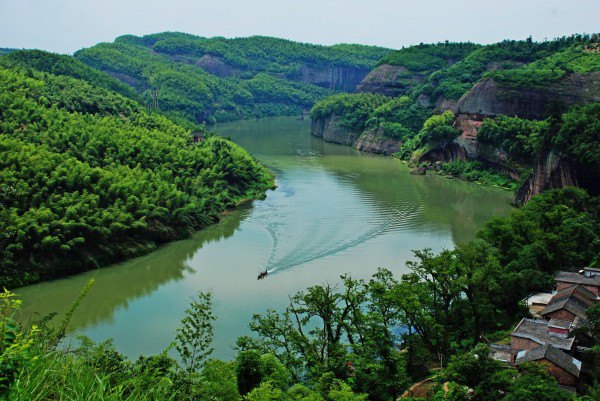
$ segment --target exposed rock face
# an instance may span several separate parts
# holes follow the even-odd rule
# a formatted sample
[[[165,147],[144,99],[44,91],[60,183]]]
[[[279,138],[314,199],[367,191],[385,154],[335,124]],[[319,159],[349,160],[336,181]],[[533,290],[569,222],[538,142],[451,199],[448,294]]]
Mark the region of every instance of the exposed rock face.
[[[195,64],[203,69],[207,72],[216,75],[220,77],[227,77],[235,75],[239,75],[240,71],[234,67],[226,63],[222,58],[208,54],[206,54],[197,60]]]
[[[454,127],[462,131],[460,135],[452,141],[447,143],[443,143],[438,146],[431,149],[421,155],[415,162],[420,162],[427,161],[432,163],[441,162],[464,161],[478,161],[497,172],[508,175],[514,179],[520,179],[521,174],[510,162],[507,154],[503,150],[483,145],[477,140],[477,136],[478,130],[482,122],[483,117],[476,114],[469,115],[465,114],[458,115],[454,123]]]
[[[531,197],[546,190],[571,186],[579,186],[579,182],[577,178],[577,173],[570,162],[562,155],[549,151],[541,155],[538,158],[533,174],[523,184],[518,190],[516,194],[515,201],[516,205],[522,205],[531,199]]]
[[[328,117],[320,119],[313,120],[311,126],[311,134],[317,137],[321,137],[326,141],[353,146],[359,136],[359,133],[353,132],[346,128],[338,125],[339,117],[333,114]]]
[[[380,129],[373,131],[367,131],[361,134],[357,141],[355,142],[354,147],[359,150],[374,153],[386,155],[391,155],[399,151],[400,145],[401,143],[397,140],[390,138],[384,136]]]
[[[329,89],[350,92],[354,91],[357,86],[370,71],[364,68],[348,67],[343,66],[327,65],[308,64],[301,66],[297,74],[287,77],[290,79],[300,82],[314,84]]]
[[[596,168],[580,164],[571,160],[564,155],[555,152],[551,150],[542,151],[538,156],[534,172],[523,184],[518,190],[516,194],[515,201],[516,205],[523,205],[535,195],[547,190],[569,186],[585,188],[591,195],[595,196],[600,195],[600,171]]]
[[[339,125],[339,117],[333,114],[326,118],[313,120],[311,127],[311,135],[323,138],[325,141],[353,146],[358,150],[386,155],[390,155],[398,151],[400,146],[400,142],[384,136],[380,130],[371,131],[367,131],[361,134],[348,129]]]
[[[415,86],[423,80],[423,77],[417,74],[413,74],[409,70],[402,66],[384,64],[377,67],[367,74],[356,88],[356,93],[368,92],[373,93],[377,93],[389,96],[396,96],[406,94]]]
[[[586,74],[570,74],[558,81],[543,88],[504,88],[491,78],[486,78],[474,85],[472,89],[460,98],[456,106],[457,112],[462,113],[492,116],[501,114],[531,119],[540,119],[544,117],[551,103],[557,101],[565,105],[600,101],[600,72],[594,72]]]

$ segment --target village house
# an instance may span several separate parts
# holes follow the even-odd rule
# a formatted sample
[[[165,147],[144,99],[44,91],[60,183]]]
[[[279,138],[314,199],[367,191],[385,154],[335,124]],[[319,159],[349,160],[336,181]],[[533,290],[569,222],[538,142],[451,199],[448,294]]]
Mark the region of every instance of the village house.
[[[537,362],[545,366],[549,373],[557,380],[560,385],[572,387],[576,385],[581,372],[581,361],[578,360],[549,344],[528,350],[520,351],[517,355],[515,365],[519,365],[528,362]]]
[[[574,346],[575,338],[568,336],[571,329],[571,322],[555,320],[549,321],[541,319],[533,319],[523,318],[511,334],[511,348],[514,354],[520,351],[533,349],[545,345],[551,345],[558,349],[568,353],[572,352]],[[552,325],[548,324],[552,321]]]
[[[595,275],[592,270],[588,268],[583,270],[583,274],[575,272],[569,272],[561,271],[556,275],[555,280],[557,291],[560,291],[572,286],[579,285],[590,291],[597,297],[600,293],[600,276]],[[586,276],[586,271],[589,276]]]
[[[584,287],[580,285],[575,285],[561,290],[556,293],[540,314],[543,317],[547,319],[556,319],[565,320],[571,322],[577,322],[578,325],[583,325],[587,319],[586,310],[596,303],[596,296]]]

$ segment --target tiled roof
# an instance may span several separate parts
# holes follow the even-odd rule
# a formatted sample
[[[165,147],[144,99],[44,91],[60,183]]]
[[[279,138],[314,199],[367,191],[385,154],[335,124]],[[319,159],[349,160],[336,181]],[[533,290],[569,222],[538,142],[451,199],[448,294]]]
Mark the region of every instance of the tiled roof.
[[[577,284],[566,288],[560,291],[553,295],[550,302],[553,300],[556,300],[572,296],[577,298],[578,300],[587,305],[591,305],[596,302],[597,298],[595,294],[587,289],[581,285]]]
[[[552,298],[541,313],[542,316],[559,310],[564,309],[572,313],[576,316],[585,319],[587,308],[593,305],[597,302],[596,297],[594,294],[580,285],[574,285],[557,292]]]
[[[596,278],[592,277],[586,277],[578,273],[570,272],[560,271],[555,278],[555,281],[567,282],[570,283],[595,286],[600,286],[600,280]]]
[[[540,314],[543,316],[550,313],[554,312],[558,310],[564,309],[574,314],[575,316],[586,319],[586,314],[585,312],[587,308],[583,307],[582,305],[571,298],[567,298],[556,302],[552,302],[546,306]]]
[[[523,318],[511,335],[515,337],[524,338],[531,340],[541,345],[551,344],[557,348],[569,351],[573,348],[574,338],[561,338],[550,334],[548,328],[548,321],[544,320],[531,319]]]
[[[565,329],[569,329],[571,327],[571,323],[572,322],[563,320],[555,319],[550,319],[547,326],[561,328]]]
[[[581,369],[581,362],[562,351],[548,344],[523,352],[525,353],[519,355],[515,361],[515,364],[518,365],[522,363],[536,361],[545,359],[553,363],[569,373],[577,377],[579,376]]]

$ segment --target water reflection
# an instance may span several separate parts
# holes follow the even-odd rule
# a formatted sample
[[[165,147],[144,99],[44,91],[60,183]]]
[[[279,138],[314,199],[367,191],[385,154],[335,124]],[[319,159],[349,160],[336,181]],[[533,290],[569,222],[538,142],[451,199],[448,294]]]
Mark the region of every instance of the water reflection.
[[[220,223],[197,233],[188,239],[171,243],[158,249],[150,254],[105,268],[66,278],[22,288],[15,291],[25,302],[21,312],[23,320],[34,321],[52,313],[57,313],[55,320],[62,318],[66,312],[66,308],[79,294],[90,278],[94,278],[95,283],[87,297],[82,302],[72,320],[72,327],[79,328],[97,324],[101,322],[112,323],[115,309],[128,309],[130,301],[150,294],[170,282],[183,279],[185,273],[194,274],[196,269],[190,262],[198,250],[204,245],[231,237],[251,212],[251,205],[247,204],[237,209],[226,213]]]
[[[341,274],[349,273],[358,278],[367,278],[381,266],[391,268],[398,274],[405,272],[405,261],[412,257],[411,250],[427,247],[438,250],[472,238],[477,230],[492,216],[509,212],[510,194],[442,178],[434,175],[410,176],[406,167],[395,159],[360,153],[350,147],[330,144],[309,135],[309,123],[291,118],[274,118],[265,120],[230,123],[216,128],[220,133],[233,138],[277,173],[278,190],[268,192],[267,199],[229,213],[221,223],[196,234],[190,239],[169,244],[148,255],[107,268],[73,277],[19,289],[26,307],[25,317],[42,316],[52,312],[64,312],[91,276],[96,279],[96,284],[72,319],[76,329],[98,341],[113,337],[119,350],[131,357],[159,352],[169,345],[192,295],[200,290],[212,290],[215,300],[215,357],[227,359],[233,355],[231,348],[238,336],[250,333],[247,326],[253,314],[284,307],[289,295],[316,283],[337,282]],[[257,274],[267,268],[274,272],[264,280],[256,281]]]

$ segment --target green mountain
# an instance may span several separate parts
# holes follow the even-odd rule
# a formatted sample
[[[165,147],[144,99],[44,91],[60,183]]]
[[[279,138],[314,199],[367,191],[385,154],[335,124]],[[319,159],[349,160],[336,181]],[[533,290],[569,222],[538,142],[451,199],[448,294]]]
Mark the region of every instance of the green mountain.
[[[218,37],[205,38],[187,34],[169,32],[139,37],[128,35],[117,38],[114,43],[102,43],[75,53],[76,58],[94,68],[104,71],[135,89],[150,107],[175,114],[194,122],[214,122],[273,115],[298,114],[309,109],[318,100],[336,91],[351,91],[389,50],[377,47],[345,44],[326,46],[299,43],[287,40],[258,36],[245,38],[227,39]]]
[[[199,143],[194,142],[190,130],[124,96],[101,86],[122,88],[121,84],[69,57],[18,52],[0,65],[0,150],[3,156],[0,165],[0,247],[4,251],[0,257],[0,286],[10,288],[81,271],[147,252],[161,243],[182,237],[217,220],[220,212],[244,199],[258,197],[272,185],[272,175],[245,151],[230,141],[208,135]],[[86,80],[31,69],[41,59],[40,69],[77,76]],[[28,68],[7,64],[29,64]]]
[[[531,40],[502,42],[485,46],[468,43],[442,43],[409,47],[389,54],[382,59],[357,88],[357,94],[336,94],[317,103],[311,111],[313,134],[329,141],[352,145],[360,149],[397,156],[436,170],[441,173],[516,189],[521,185],[516,202],[523,203],[542,190],[570,185],[583,186],[595,194],[600,192],[600,165],[592,153],[599,151],[600,131],[595,123],[600,117],[600,35],[574,35],[538,43]]]

